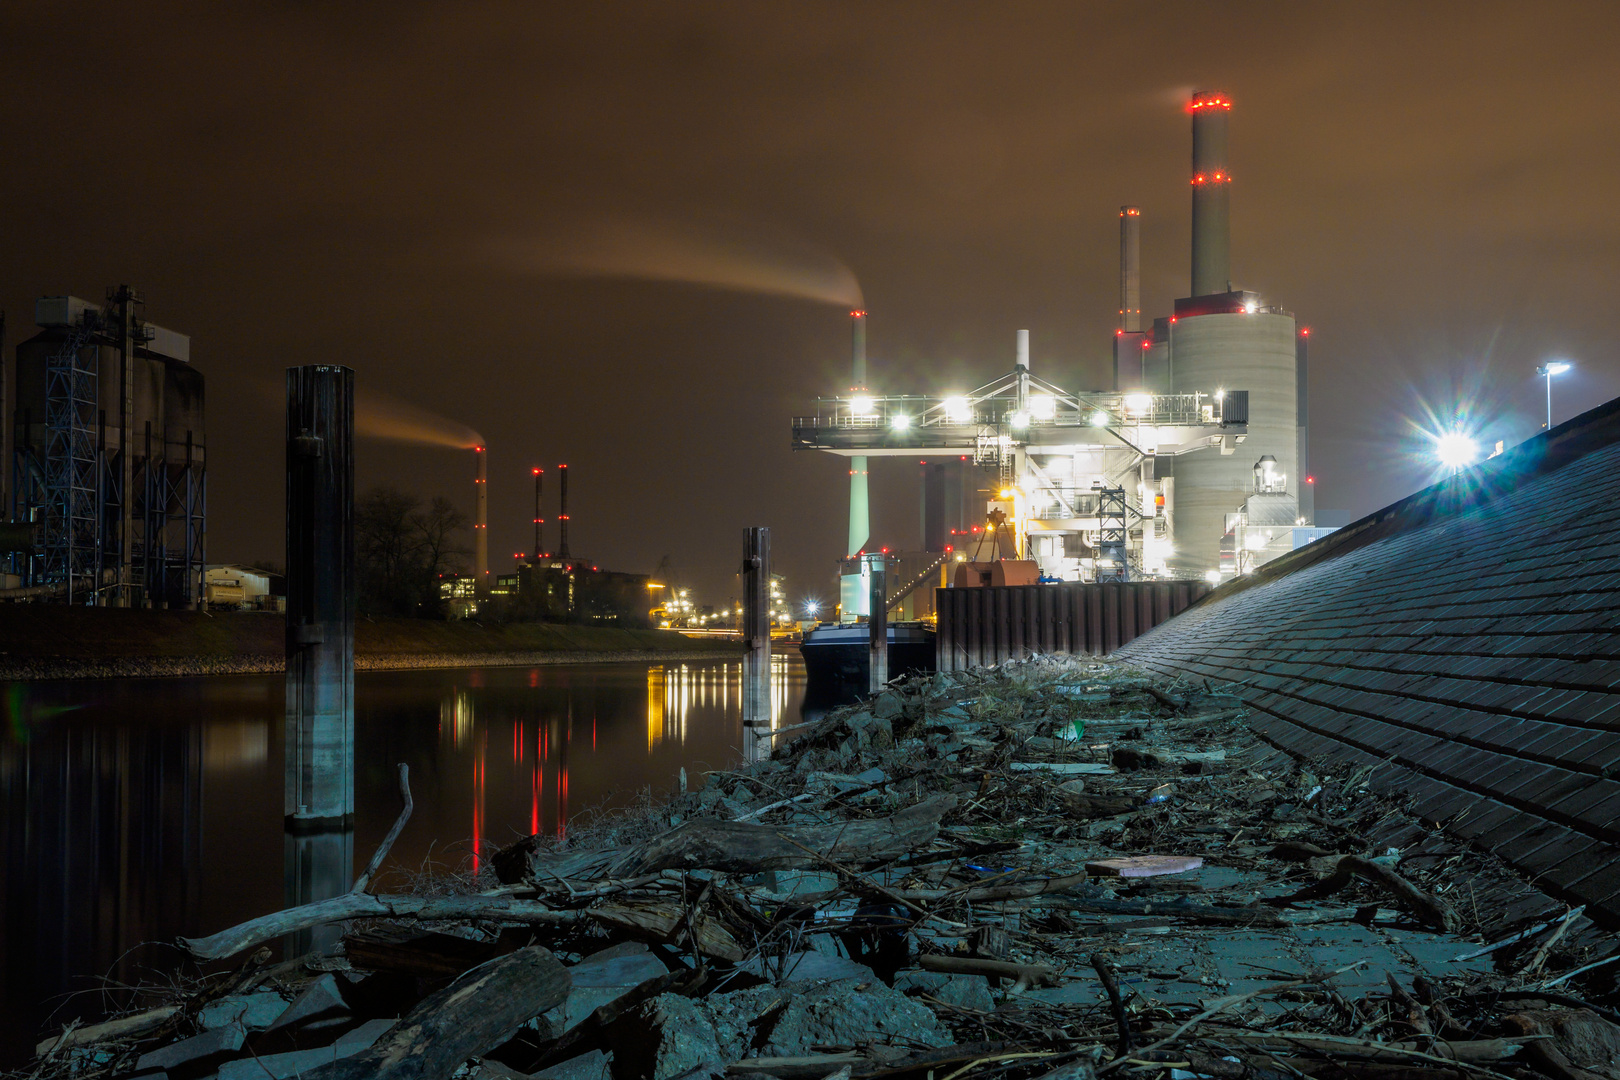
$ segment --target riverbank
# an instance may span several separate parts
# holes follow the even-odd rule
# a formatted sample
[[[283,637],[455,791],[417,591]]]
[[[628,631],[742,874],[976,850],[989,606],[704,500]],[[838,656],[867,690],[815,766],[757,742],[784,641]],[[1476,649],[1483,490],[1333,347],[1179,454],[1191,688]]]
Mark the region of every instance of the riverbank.
[[[284,671],[284,622],[280,615],[261,613],[202,613],[182,611],[132,611],[29,605],[0,609],[0,680],[24,680],[196,676]],[[711,659],[739,654],[737,643],[694,640],[673,631],[533,623],[498,624],[394,619],[360,621],[356,627],[356,669],[362,671],[626,661]]]

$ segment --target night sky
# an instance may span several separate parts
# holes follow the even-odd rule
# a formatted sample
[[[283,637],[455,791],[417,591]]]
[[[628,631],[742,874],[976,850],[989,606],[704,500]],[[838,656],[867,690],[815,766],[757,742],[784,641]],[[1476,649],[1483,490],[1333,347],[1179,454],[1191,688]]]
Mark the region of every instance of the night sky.
[[[1232,95],[1233,281],[1295,312],[1312,331],[1312,462],[1319,508],[1365,513],[1429,482],[1414,426],[1464,407],[1487,441],[1534,435],[1545,403],[1533,367],[1550,356],[1577,364],[1554,384],[1554,422],[1620,394],[1615,288],[1620,267],[1619,4],[1119,4],[70,4],[12,1],[1,12],[0,298],[13,344],[30,331],[33,298],[130,282],[144,292],[149,320],[194,336],[193,359],[209,379],[210,561],[282,558],[282,370],[291,364],[348,363],[361,388],[480,431],[490,444],[493,567],[530,545],[530,466],[570,463],[574,549],[604,567],[649,573],[663,555],[712,601],[731,596],[743,525],[770,525],[791,596],[829,599],[846,524],[844,460],[788,451],[790,417],[848,380],[848,298],[856,281],[870,312],[872,384],[880,393],[966,390],[1010,369],[1015,329],[1030,329],[1034,372],[1070,389],[1106,388],[1117,299],[1117,207],[1142,206],[1144,310],[1159,315],[1187,291],[1190,139],[1183,104],[1194,87]],[[359,484],[387,483],[472,506],[471,453],[368,439],[360,445]],[[874,543],[917,544],[916,461],[874,462]]]

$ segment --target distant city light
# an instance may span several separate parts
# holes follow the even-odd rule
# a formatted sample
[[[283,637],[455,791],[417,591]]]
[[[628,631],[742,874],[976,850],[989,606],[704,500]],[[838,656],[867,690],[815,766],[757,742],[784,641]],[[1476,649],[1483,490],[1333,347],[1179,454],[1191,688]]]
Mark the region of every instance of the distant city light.
[[[967,422],[973,419],[973,408],[966,397],[957,396],[945,399],[943,403],[943,409],[948,419],[954,422]]]
[[[850,407],[852,415],[860,417],[871,416],[875,410],[875,404],[873,398],[866,396],[857,396],[850,399]]]
[[[910,416],[903,414],[896,414],[891,417],[890,425],[893,430],[900,431],[905,430],[910,427],[911,421]]]

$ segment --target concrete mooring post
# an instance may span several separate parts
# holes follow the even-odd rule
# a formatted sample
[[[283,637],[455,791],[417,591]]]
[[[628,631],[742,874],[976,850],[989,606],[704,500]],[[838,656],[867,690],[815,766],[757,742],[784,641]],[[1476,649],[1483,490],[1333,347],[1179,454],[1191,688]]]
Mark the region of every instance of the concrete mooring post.
[[[285,884],[288,904],[302,904],[347,892],[352,877],[354,793],[353,648],[356,591],[353,546],[354,467],[352,450],[354,371],[342,366],[313,365],[288,369],[286,466],[287,570],[285,765],[284,808],[286,827]],[[320,942],[306,933],[293,946],[305,949]]]
[[[768,725],[770,721],[770,677],[771,655],[769,590],[770,574],[770,531],[768,527],[747,527],[745,531],[745,544],[742,563],[743,599],[742,635],[746,650],[743,671],[743,717],[745,725]]]
[[[869,579],[869,692],[874,695],[881,691],[888,680],[888,652],[886,574],[887,556],[880,554],[865,554]]]

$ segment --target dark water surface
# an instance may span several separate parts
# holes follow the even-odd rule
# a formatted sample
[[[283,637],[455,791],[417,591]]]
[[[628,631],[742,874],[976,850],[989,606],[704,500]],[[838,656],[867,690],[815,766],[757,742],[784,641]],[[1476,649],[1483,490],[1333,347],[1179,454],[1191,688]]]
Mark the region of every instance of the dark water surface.
[[[42,683],[6,686],[0,745],[0,986],[0,1065],[18,1061],[47,1017],[94,1016],[102,1009],[98,994],[63,998],[100,985],[97,975],[125,985],[163,975],[179,961],[174,938],[210,933],[283,906],[288,843],[283,831],[283,675]],[[690,775],[743,760],[739,662],[696,661],[360,673],[356,680],[356,818],[352,844],[357,872],[399,813],[395,763],[408,762],[416,811],[392,851],[393,864],[471,869],[519,835],[560,831],[581,811],[630,803],[644,787],[667,792],[683,766]],[[776,658],[772,697],[773,727],[798,722],[804,701],[804,671],[797,656]]]

